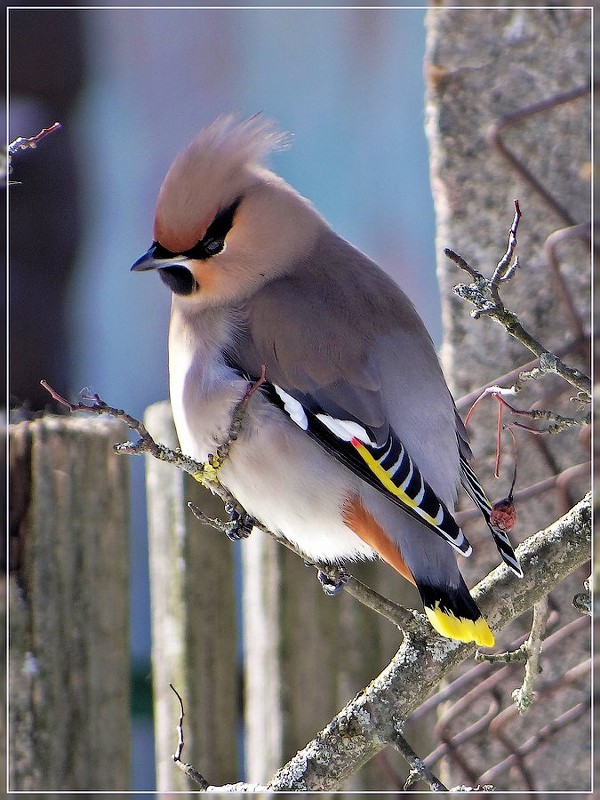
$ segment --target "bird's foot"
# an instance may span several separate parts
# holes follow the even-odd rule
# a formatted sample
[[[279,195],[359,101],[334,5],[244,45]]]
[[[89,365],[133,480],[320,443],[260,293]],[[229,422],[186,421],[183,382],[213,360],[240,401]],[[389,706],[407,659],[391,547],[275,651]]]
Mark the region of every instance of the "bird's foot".
[[[340,592],[350,576],[340,568],[334,567],[329,567],[326,571],[319,569],[317,573],[318,579],[325,594],[329,596],[334,596]]]
[[[229,516],[229,522],[225,524],[227,525],[226,535],[232,541],[237,541],[248,538],[252,531],[254,524],[254,519],[249,515],[244,512],[241,512],[232,506],[226,504],[226,511]]]

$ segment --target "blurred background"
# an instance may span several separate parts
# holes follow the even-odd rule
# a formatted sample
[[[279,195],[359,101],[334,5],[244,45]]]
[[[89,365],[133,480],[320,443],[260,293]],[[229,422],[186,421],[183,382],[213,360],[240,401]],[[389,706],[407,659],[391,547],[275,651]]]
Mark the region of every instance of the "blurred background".
[[[27,417],[50,405],[39,383],[41,377],[73,401],[83,387],[90,387],[106,401],[140,417],[149,404],[168,397],[166,343],[170,296],[156,276],[130,274],[129,267],[151,242],[154,205],[159,185],[174,156],[199,129],[223,112],[237,112],[242,118],[260,111],[294,136],[291,148],[272,157],[271,166],[317,206],[335,229],[384,267],[409,293],[438,345],[441,339],[440,305],[435,275],[434,228],[423,114],[424,10],[404,8],[378,10],[310,9],[299,10],[106,8],[45,10],[21,8],[9,12],[9,142],[59,121],[63,128],[14,158],[10,184],[9,367],[10,403],[17,417]],[[132,789],[152,790],[152,734],[150,682],[150,629],[143,460],[132,458],[131,561],[131,650],[134,728]]]

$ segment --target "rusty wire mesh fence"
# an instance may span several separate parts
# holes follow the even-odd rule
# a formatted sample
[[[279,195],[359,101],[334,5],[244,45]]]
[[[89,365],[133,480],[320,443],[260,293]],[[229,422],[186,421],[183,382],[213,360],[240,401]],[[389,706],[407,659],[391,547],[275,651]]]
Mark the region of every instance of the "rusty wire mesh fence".
[[[531,613],[513,622],[498,641],[498,649],[508,653],[506,660],[463,663],[442,688],[411,716],[406,735],[434,713],[434,748],[424,758],[425,764],[439,774],[448,786],[492,787],[497,791],[541,791],[558,788],[564,791],[589,791],[592,787],[592,670],[600,661],[591,652],[591,621],[581,595],[590,568],[580,570],[549,594],[542,652],[535,684],[535,701],[527,713],[520,713],[512,694],[523,682],[524,662],[513,658],[529,637]],[[535,422],[528,412],[551,408],[562,413],[573,413],[572,386],[553,379],[535,382],[535,390],[519,396],[519,407],[526,412],[510,418],[510,426],[517,435],[514,450],[502,430],[501,421],[490,423],[490,435],[504,440],[502,458],[512,463],[526,452],[525,461],[537,464],[532,474],[543,472],[546,476],[530,483],[528,466],[519,472],[515,494],[518,520],[517,540],[566,512],[588,489],[591,475],[590,424],[564,434],[569,437],[563,456],[548,423]],[[563,343],[553,351],[589,374],[591,316],[582,312],[582,299],[563,274],[563,261],[587,253],[587,260],[579,263],[583,274],[590,274],[590,220],[576,218],[531,170],[526,160],[509,146],[503,136],[511,128],[589,95],[590,86],[582,86],[519,110],[498,121],[490,131],[490,143],[517,175],[562,219],[565,226],[548,235],[543,249],[549,286],[561,306],[556,331]],[[469,509],[458,515],[476,549],[484,533],[468,526],[478,513]],[[522,371],[534,367],[534,360],[490,381],[489,385],[510,386]],[[485,387],[480,387],[461,399],[457,404],[463,416]],[[378,756],[383,770],[391,777],[394,773],[393,759],[387,751]],[[553,786],[551,776],[561,775],[561,787]],[[398,789],[410,787],[397,775]],[[577,752],[580,757],[565,759],[565,752]],[[423,788],[423,784],[414,783],[412,789]]]

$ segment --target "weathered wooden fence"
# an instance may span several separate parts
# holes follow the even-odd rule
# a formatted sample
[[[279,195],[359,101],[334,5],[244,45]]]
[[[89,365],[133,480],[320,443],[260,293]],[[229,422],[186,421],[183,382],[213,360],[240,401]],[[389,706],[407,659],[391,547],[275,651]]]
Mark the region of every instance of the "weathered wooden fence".
[[[199,523],[186,506],[189,499],[211,516],[223,515],[222,503],[184,473],[148,456],[147,470],[152,632],[152,654],[157,782],[160,792],[192,788],[170,758],[177,745],[178,700],[168,684],[173,684],[185,702],[185,759],[197,765],[217,785],[242,779],[265,781],[387,663],[400,641],[399,631],[343,594],[333,599],[324,596],[313,570],[259,531],[238,545]],[[130,722],[128,628],[128,457],[113,453],[113,444],[130,436],[121,423],[87,416],[49,417],[9,426],[11,525],[9,707],[9,777],[11,790],[127,790],[130,786]],[[363,565],[354,572],[376,588],[400,601],[411,601],[396,577],[382,565]],[[157,440],[174,447],[176,439],[168,402],[149,407],[145,424]],[[370,786],[369,765],[353,783],[353,789]]]

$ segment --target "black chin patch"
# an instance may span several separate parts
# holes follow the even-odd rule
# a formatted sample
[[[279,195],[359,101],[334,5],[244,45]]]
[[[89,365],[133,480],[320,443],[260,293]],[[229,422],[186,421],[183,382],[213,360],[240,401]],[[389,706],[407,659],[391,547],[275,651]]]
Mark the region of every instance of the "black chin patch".
[[[197,284],[191,272],[186,268],[182,266],[173,266],[169,267],[162,267],[158,270],[160,277],[172,292],[179,295],[189,295],[197,288]]]

